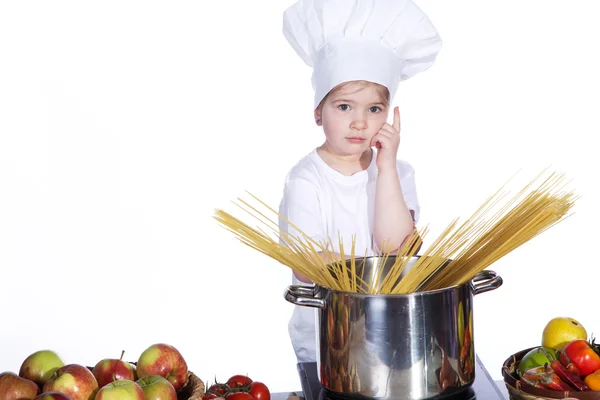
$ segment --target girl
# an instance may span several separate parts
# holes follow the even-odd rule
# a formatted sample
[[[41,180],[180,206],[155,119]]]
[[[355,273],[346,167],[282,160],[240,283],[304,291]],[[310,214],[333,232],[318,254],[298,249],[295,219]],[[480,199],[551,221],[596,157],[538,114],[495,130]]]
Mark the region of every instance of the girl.
[[[441,45],[437,32],[419,8],[409,0],[300,0],[284,13],[284,34],[299,56],[313,68],[313,86],[315,90],[314,117],[317,125],[323,127],[325,142],[303,158],[287,174],[279,213],[311,238],[319,242],[331,242],[334,252],[339,252],[339,237],[348,249],[354,239],[356,255],[372,255],[379,251],[392,252],[400,247],[413,230],[420,215],[413,168],[408,162],[396,160],[400,141],[400,117],[398,107],[394,107],[392,124],[387,123],[391,102],[400,81],[428,68],[433,64]],[[288,327],[298,362],[316,361],[314,309],[296,306]],[[296,236],[301,234],[280,219],[280,230]],[[311,283],[307,277],[294,273],[293,283]]]

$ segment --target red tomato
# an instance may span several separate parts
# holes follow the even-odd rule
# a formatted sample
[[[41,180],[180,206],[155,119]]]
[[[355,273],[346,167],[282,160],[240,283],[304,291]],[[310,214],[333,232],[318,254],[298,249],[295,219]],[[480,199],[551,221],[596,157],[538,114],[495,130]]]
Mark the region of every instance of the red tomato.
[[[249,393],[257,400],[270,400],[270,392],[266,385],[264,383],[255,381],[250,385],[250,389]]]
[[[226,397],[225,396],[226,400],[255,400],[253,396],[251,394],[244,392],[231,392],[233,393],[229,393]]]
[[[216,398],[219,397],[219,396],[213,393],[211,394],[207,394],[203,396],[202,400],[211,400]]]
[[[248,376],[240,375],[234,375],[227,381],[227,385],[231,388],[240,388],[248,386],[253,382]]]
[[[599,369],[600,369],[600,357],[594,350],[586,340],[580,340],[575,340],[569,343],[562,351],[560,357],[561,363],[567,367],[571,362],[576,366],[581,376],[586,376]]]
[[[230,390],[230,388],[227,384],[219,383],[215,383],[207,390],[207,394],[214,394],[218,395],[215,397],[221,397],[225,394]]]

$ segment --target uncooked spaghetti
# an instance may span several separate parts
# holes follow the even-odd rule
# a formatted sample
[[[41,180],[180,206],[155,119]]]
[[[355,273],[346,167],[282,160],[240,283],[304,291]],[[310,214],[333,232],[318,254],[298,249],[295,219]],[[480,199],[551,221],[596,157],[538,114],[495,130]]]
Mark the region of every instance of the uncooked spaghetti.
[[[366,280],[356,271],[364,269],[357,266],[364,258],[357,258],[353,239],[348,255],[340,236],[339,241],[339,255],[333,252],[333,242],[317,242],[254,195],[249,195],[278,219],[272,219],[246,201],[239,199],[238,206],[259,222],[261,226],[254,228],[221,209],[215,210],[215,218],[245,244],[285,265],[310,279],[318,285],[345,292],[372,294],[405,294],[449,287],[467,282],[480,272],[504,256],[567,217],[574,204],[576,197],[572,192],[564,191],[565,181],[564,175],[552,173],[535,188],[535,183],[541,179],[542,173],[507,201],[501,204],[506,195],[502,188],[486,200],[472,216],[460,225],[455,219],[416,260],[402,277],[409,262],[416,254],[428,232],[428,227],[415,229],[402,246],[394,252],[395,260],[385,273],[382,267],[375,270],[376,276]],[[297,236],[279,231],[278,218],[282,218],[301,235]],[[385,249],[378,256],[382,261],[378,265],[385,265],[391,249]]]

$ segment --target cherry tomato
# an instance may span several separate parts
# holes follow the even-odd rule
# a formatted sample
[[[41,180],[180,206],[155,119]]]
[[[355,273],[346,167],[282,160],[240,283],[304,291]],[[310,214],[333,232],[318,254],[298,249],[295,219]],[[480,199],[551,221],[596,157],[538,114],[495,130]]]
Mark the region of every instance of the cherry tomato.
[[[266,385],[264,383],[255,381],[251,383],[249,393],[253,396],[255,400],[270,400],[270,392]]]
[[[226,400],[255,400],[253,396],[251,394],[244,392],[231,392],[233,393],[229,393],[226,397],[225,396]]]
[[[565,366],[568,366],[571,362],[576,366],[581,376],[586,376],[599,369],[600,369],[600,357],[594,350],[586,340],[579,339],[571,342],[565,347],[561,353],[560,358],[561,363]]]
[[[207,390],[207,394],[214,394],[218,395],[215,397],[221,397],[227,393],[230,389],[230,388],[227,384],[219,383],[215,383]]]
[[[249,386],[253,381],[247,376],[241,375],[235,375],[231,377],[228,379],[227,384],[230,388],[240,388]]]
[[[216,398],[219,397],[219,396],[213,393],[209,394],[207,394],[203,396],[202,400],[211,400]]]

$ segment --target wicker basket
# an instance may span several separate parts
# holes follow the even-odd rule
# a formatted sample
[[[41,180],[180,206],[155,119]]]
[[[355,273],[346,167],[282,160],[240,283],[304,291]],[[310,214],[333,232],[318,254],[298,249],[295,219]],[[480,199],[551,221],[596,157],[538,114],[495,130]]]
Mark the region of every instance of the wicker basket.
[[[502,367],[502,374],[511,400],[539,400],[562,399],[600,400],[600,391],[588,391],[584,392],[574,391],[569,391],[563,392],[546,389],[537,388],[521,380],[517,372],[520,360],[531,350],[536,347],[532,347],[521,351],[510,356],[504,363]]]
[[[205,387],[204,382],[193,373],[188,371],[188,377],[186,383],[178,393],[178,400],[201,400],[205,393]]]

